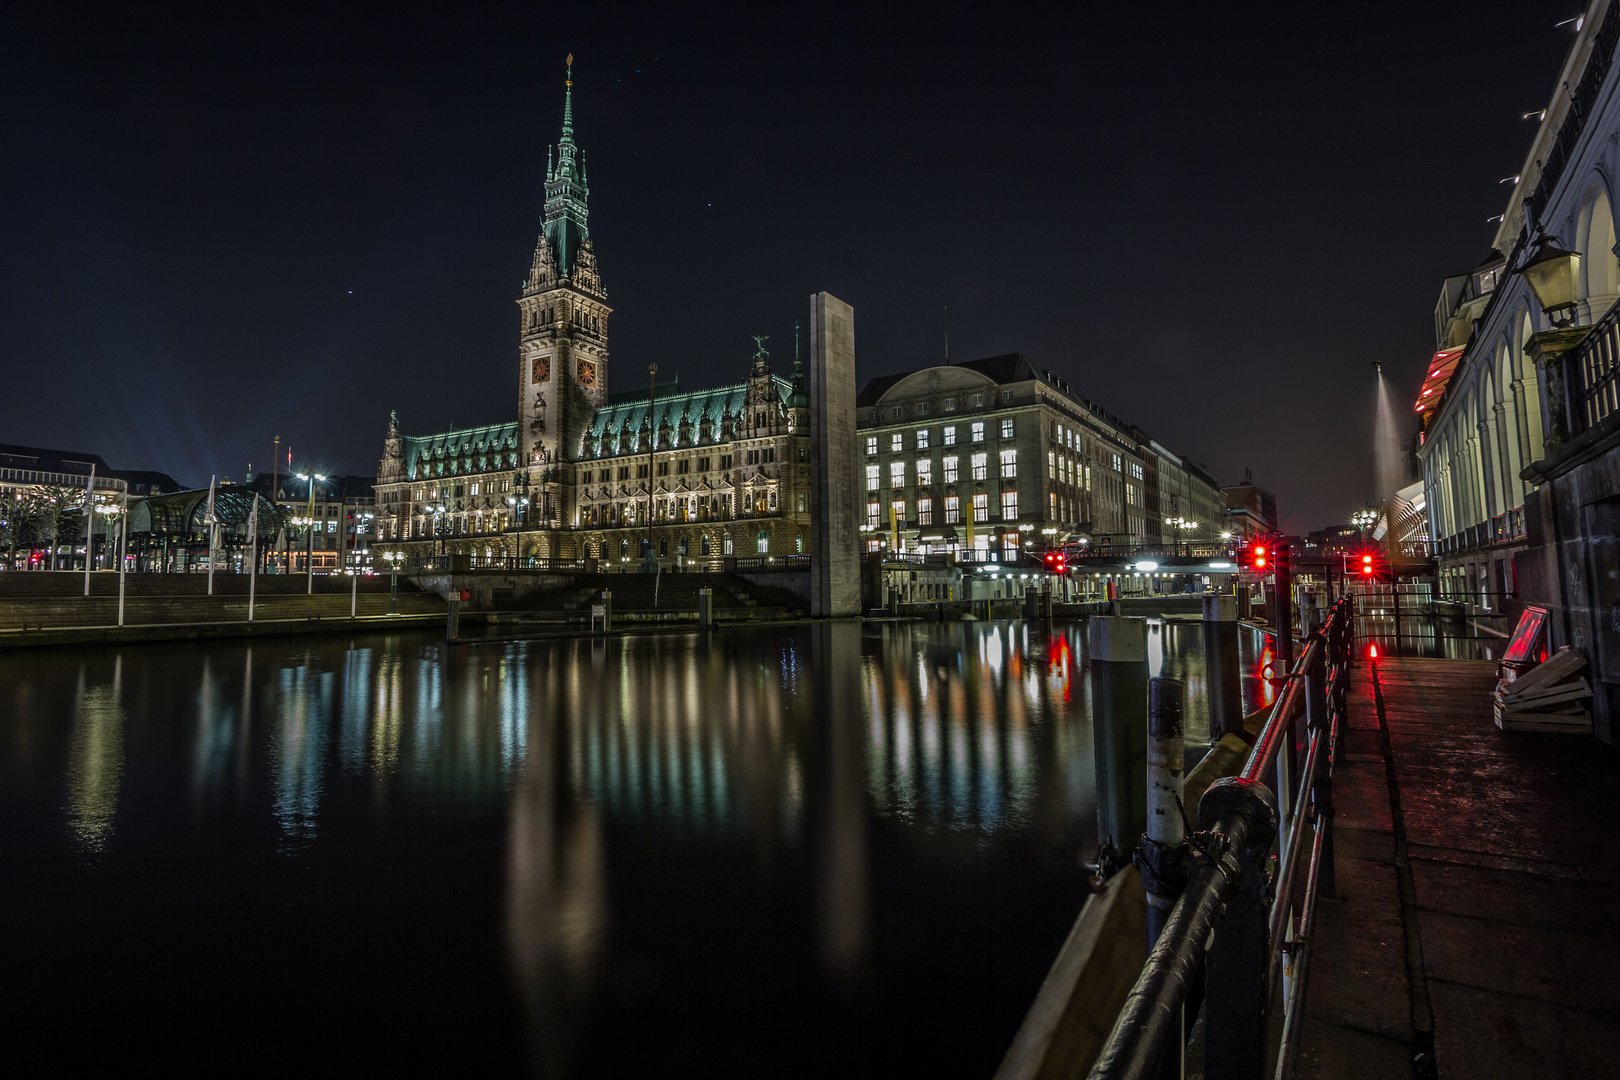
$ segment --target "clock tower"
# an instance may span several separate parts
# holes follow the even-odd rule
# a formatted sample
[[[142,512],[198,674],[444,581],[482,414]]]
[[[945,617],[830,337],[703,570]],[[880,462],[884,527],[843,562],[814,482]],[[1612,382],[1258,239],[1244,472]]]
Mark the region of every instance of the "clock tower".
[[[609,308],[599,276],[587,224],[588,181],[573,136],[570,53],[561,138],[548,158],[542,226],[530,271],[520,297],[519,404],[521,459],[532,466],[547,466],[574,458],[595,409],[607,402]]]

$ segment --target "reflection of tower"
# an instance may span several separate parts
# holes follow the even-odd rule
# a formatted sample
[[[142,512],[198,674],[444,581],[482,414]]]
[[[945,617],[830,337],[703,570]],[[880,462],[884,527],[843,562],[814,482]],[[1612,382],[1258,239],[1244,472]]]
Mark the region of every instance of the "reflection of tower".
[[[544,213],[531,268],[519,299],[520,329],[518,388],[520,454],[525,464],[572,457],[593,409],[607,401],[607,338],[610,309],[606,304],[587,224],[588,181],[573,135],[570,54],[562,132],[546,171]]]
[[[560,718],[570,716],[558,677],[536,689],[527,742],[528,753],[512,798],[508,843],[505,904],[507,945],[514,982],[527,1008],[537,1073],[558,1076],[567,1055],[563,1039],[571,1027],[564,1015],[576,993],[589,987],[606,934],[607,903],[604,852],[598,813],[589,802],[574,803],[568,785],[570,755],[568,733]]]
[[[858,977],[866,954],[869,930],[867,857],[864,828],[866,811],[863,778],[863,734],[860,727],[861,705],[860,625],[837,622],[817,624],[811,632],[811,670],[814,674],[815,706],[825,784],[809,786],[824,791],[825,804],[816,808],[819,821],[817,888],[820,948],[823,963],[830,973],[850,983]]]

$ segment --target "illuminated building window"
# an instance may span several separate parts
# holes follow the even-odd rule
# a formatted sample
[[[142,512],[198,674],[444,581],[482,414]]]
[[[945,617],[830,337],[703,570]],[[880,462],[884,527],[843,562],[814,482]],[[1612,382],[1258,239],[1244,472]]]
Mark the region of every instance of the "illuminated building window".
[[[1017,450],[1002,450],[1000,454],[1000,474],[1002,478],[1014,478],[1017,474]]]
[[[972,512],[974,521],[983,521],[988,519],[988,495],[984,493],[977,493],[972,496]]]
[[[920,498],[918,501],[918,523],[922,526],[929,526],[933,524],[932,498]]]
[[[973,422],[971,426],[971,440],[975,443],[982,443],[985,439],[985,425],[983,421]]]
[[[945,524],[957,524],[961,522],[961,510],[959,497],[953,495],[944,497],[944,506]]]
[[[890,486],[894,488],[905,487],[905,463],[901,461],[890,462]]]
[[[891,435],[891,452],[899,452],[903,450],[903,437],[901,433],[896,432]]]
[[[892,501],[890,508],[893,520],[896,525],[900,527],[904,527],[908,519],[907,512],[907,505],[904,499]]]
[[[867,439],[867,449],[866,451],[868,455],[874,455],[878,453],[878,440],[876,436],[869,436]]]
[[[953,483],[957,482],[958,476],[958,466],[959,458],[955,456],[948,456],[943,459],[943,482],[948,483]]]
[[[916,439],[915,448],[918,450],[924,450],[929,448],[929,431],[926,429],[921,429],[916,432]]]
[[[1015,520],[1019,515],[1018,494],[1016,490],[1002,492],[1001,500],[1001,510],[1003,518],[1007,520]]]
[[[867,479],[867,491],[877,491],[880,486],[880,466],[876,465],[869,465],[866,467]]]
[[[879,525],[880,505],[878,502],[868,502],[867,507],[867,522],[868,526],[875,527]]]
[[[916,462],[917,482],[918,486],[928,486],[931,482],[931,460],[927,459],[920,459]]]
[[[1015,433],[1015,427],[1013,418],[1004,418],[1001,422],[1001,438],[1006,439],[1013,438]]]
[[[948,426],[943,429],[943,444],[946,446],[952,446],[956,445],[956,426]]]
[[[975,480],[987,480],[987,454],[983,453],[971,454],[971,478]]]

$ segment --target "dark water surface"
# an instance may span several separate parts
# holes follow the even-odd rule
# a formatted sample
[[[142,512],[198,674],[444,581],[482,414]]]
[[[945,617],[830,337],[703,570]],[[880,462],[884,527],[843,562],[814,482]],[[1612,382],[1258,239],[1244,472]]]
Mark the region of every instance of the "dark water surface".
[[[1,1031],[12,1063],[48,1056],[60,1072],[99,1062],[176,1067],[447,1071],[555,1076],[991,1076],[1080,906],[1096,837],[1092,740],[1082,627],[1045,634],[1025,623],[840,625],[446,648],[429,636],[364,636],[0,654]],[[1201,626],[1152,626],[1150,664],[1187,681],[1190,743],[1207,732]],[[1243,634],[1244,673],[1264,661]]]

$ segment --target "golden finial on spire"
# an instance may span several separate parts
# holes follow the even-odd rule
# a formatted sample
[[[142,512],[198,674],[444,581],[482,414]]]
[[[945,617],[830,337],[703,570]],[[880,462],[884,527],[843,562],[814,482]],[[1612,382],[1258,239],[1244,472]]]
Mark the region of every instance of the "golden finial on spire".
[[[565,80],[565,85],[570,88],[572,84],[571,75],[571,68],[573,60],[571,52],[566,57],[566,64],[569,70],[568,72],[568,76]]]

